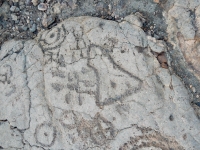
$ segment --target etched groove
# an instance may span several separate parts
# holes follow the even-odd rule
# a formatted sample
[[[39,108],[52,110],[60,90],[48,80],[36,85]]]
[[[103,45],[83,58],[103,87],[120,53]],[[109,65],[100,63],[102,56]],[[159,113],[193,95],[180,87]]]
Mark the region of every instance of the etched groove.
[[[51,147],[54,143],[57,135],[56,131],[57,132],[55,127],[53,127],[51,123],[49,123],[45,122],[41,124],[36,127],[35,132],[35,136],[36,142],[42,146],[47,147]]]

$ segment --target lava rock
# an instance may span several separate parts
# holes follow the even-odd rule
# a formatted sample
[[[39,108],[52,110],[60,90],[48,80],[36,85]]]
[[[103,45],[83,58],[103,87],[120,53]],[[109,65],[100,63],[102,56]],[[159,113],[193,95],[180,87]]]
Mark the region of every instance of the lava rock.
[[[35,7],[36,6],[38,5],[38,0],[33,0],[31,1]]]
[[[11,6],[10,11],[13,12],[19,12],[20,9],[16,6]]]
[[[31,28],[30,29],[29,28],[30,32],[35,32],[37,28],[36,24],[33,24]]]
[[[38,10],[42,11],[46,11],[48,7],[46,3],[40,3],[38,6]]]

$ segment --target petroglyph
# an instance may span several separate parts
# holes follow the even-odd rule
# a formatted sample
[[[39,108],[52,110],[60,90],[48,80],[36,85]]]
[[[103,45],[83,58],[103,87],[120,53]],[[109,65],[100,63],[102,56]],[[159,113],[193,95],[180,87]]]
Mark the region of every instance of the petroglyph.
[[[35,147],[45,149],[53,149],[57,150],[62,149],[91,149],[137,149],[146,148],[169,149],[200,149],[199,145],[200,139],[199,134],[199,121],[189,103],[189,95],[178,77],[173,74],[168,68],[162,68],[158,59],[157,55],[166,51],[166,44],[162,41],[146,36],[141,27],[136,16],[132,15],[120,23],[91,17],[83,17],[71,18],[62,22],[50,30],[41,32],[35,40],[19,42],[14,51],[10,46],[15,44],[9,42],[4,44],[0,52],[0,120],[6,122],[6,133],[15,130],[19,131],[23,140],[24,148],[20,142],[16,142],[17,138],[12,140],[19,145],[18,148],[30,149],[29,147]],[[4,148],[10,148],[12,144],[2,144],[6,139],[0,138],[0,146]],[[170,62],[167,62],[167,56],[165,62],[170,67]],[[134,20],[137,21],[135,26]]]
[[[160,133],[151,129],[152,128],[148,128],[138,127],[136,125],[136,129],[142,132],[143,135],[139,135],[134,137],[130,137],[130,140],[123,144],[119,149],[120,150],[126,150],[133,149],[137,150],[142,149],[157,149],[168,150],[173,149],[180,150],[185,149],[177,143],[172,137],[168,137],[164,136]]]
[[[43,123],[42,124],[37,126],[35,132],[35,134],[36,142],[41,145],[45,147],[49,147],[53,145],[55,141],[56,135],[56,131],[55,127],[52,126],[51,123],[45,123],[47,122]]]
[[[54,49],[59,46],[63,42],[65,38],[67,33],[66,32],[65,28],[62,25],[61,27],[57,27],[48,32],[44,33],[46,34],[41,35],[40,39],[40,43],[39,41],[41,48],[42,46],[43,51],[53,50]]]
[[[73,128],[78,135],[83,141],[91,141],[93,144],[100,145],[107,143],[109,142],[107,141],[114,139],[114,138],[116,135],[117,131],[113,125],[112,123],[107,120],[102,116],[98,113],[93,117],[87,114],[81,114],[80,112],[72,111],[67,111],[63,112],[60,119],[59,120],[60,123],[65,130],[70,133],[69,129],[70,130],[73,130]]]

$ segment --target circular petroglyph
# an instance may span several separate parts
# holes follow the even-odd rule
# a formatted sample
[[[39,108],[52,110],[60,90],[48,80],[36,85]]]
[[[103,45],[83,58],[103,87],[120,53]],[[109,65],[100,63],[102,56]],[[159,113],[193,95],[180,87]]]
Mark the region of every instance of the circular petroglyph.
[[[39,40],[40,45],[43,50],[44,51],[51,50],[57,48],[64,40],[66,36],[66,28],[65,30],[64,25],[62,25],[60,26],[52,29],[52,30],[44,32],[40,37]]]
[[[36,127],[35,134],[36,142],[41,145],[47,147],[49,147],[53,145],[55,141],[56,135],[56,131],[55,127],[53,127],[51,123],[43,123],[41,124]]]

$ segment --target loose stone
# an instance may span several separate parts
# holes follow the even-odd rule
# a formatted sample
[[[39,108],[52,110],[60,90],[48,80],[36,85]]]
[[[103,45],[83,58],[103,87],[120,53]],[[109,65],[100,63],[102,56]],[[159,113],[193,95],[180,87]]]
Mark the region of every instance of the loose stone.
[[[37,28],[36,24],[33,24],[31,28],[30,29],[29,28],[30,32],[35,32]]]
[[[32,0],[33,5],[36,6],[38,5],[38,0]]]
[[[10,11],[13,12],[18,12],[19,10],[19,8],[15,6],[11,6]]]
[[[46,11],[48,7],[46,3],[40,3],[38,6],[38,10],[42,11]]]

